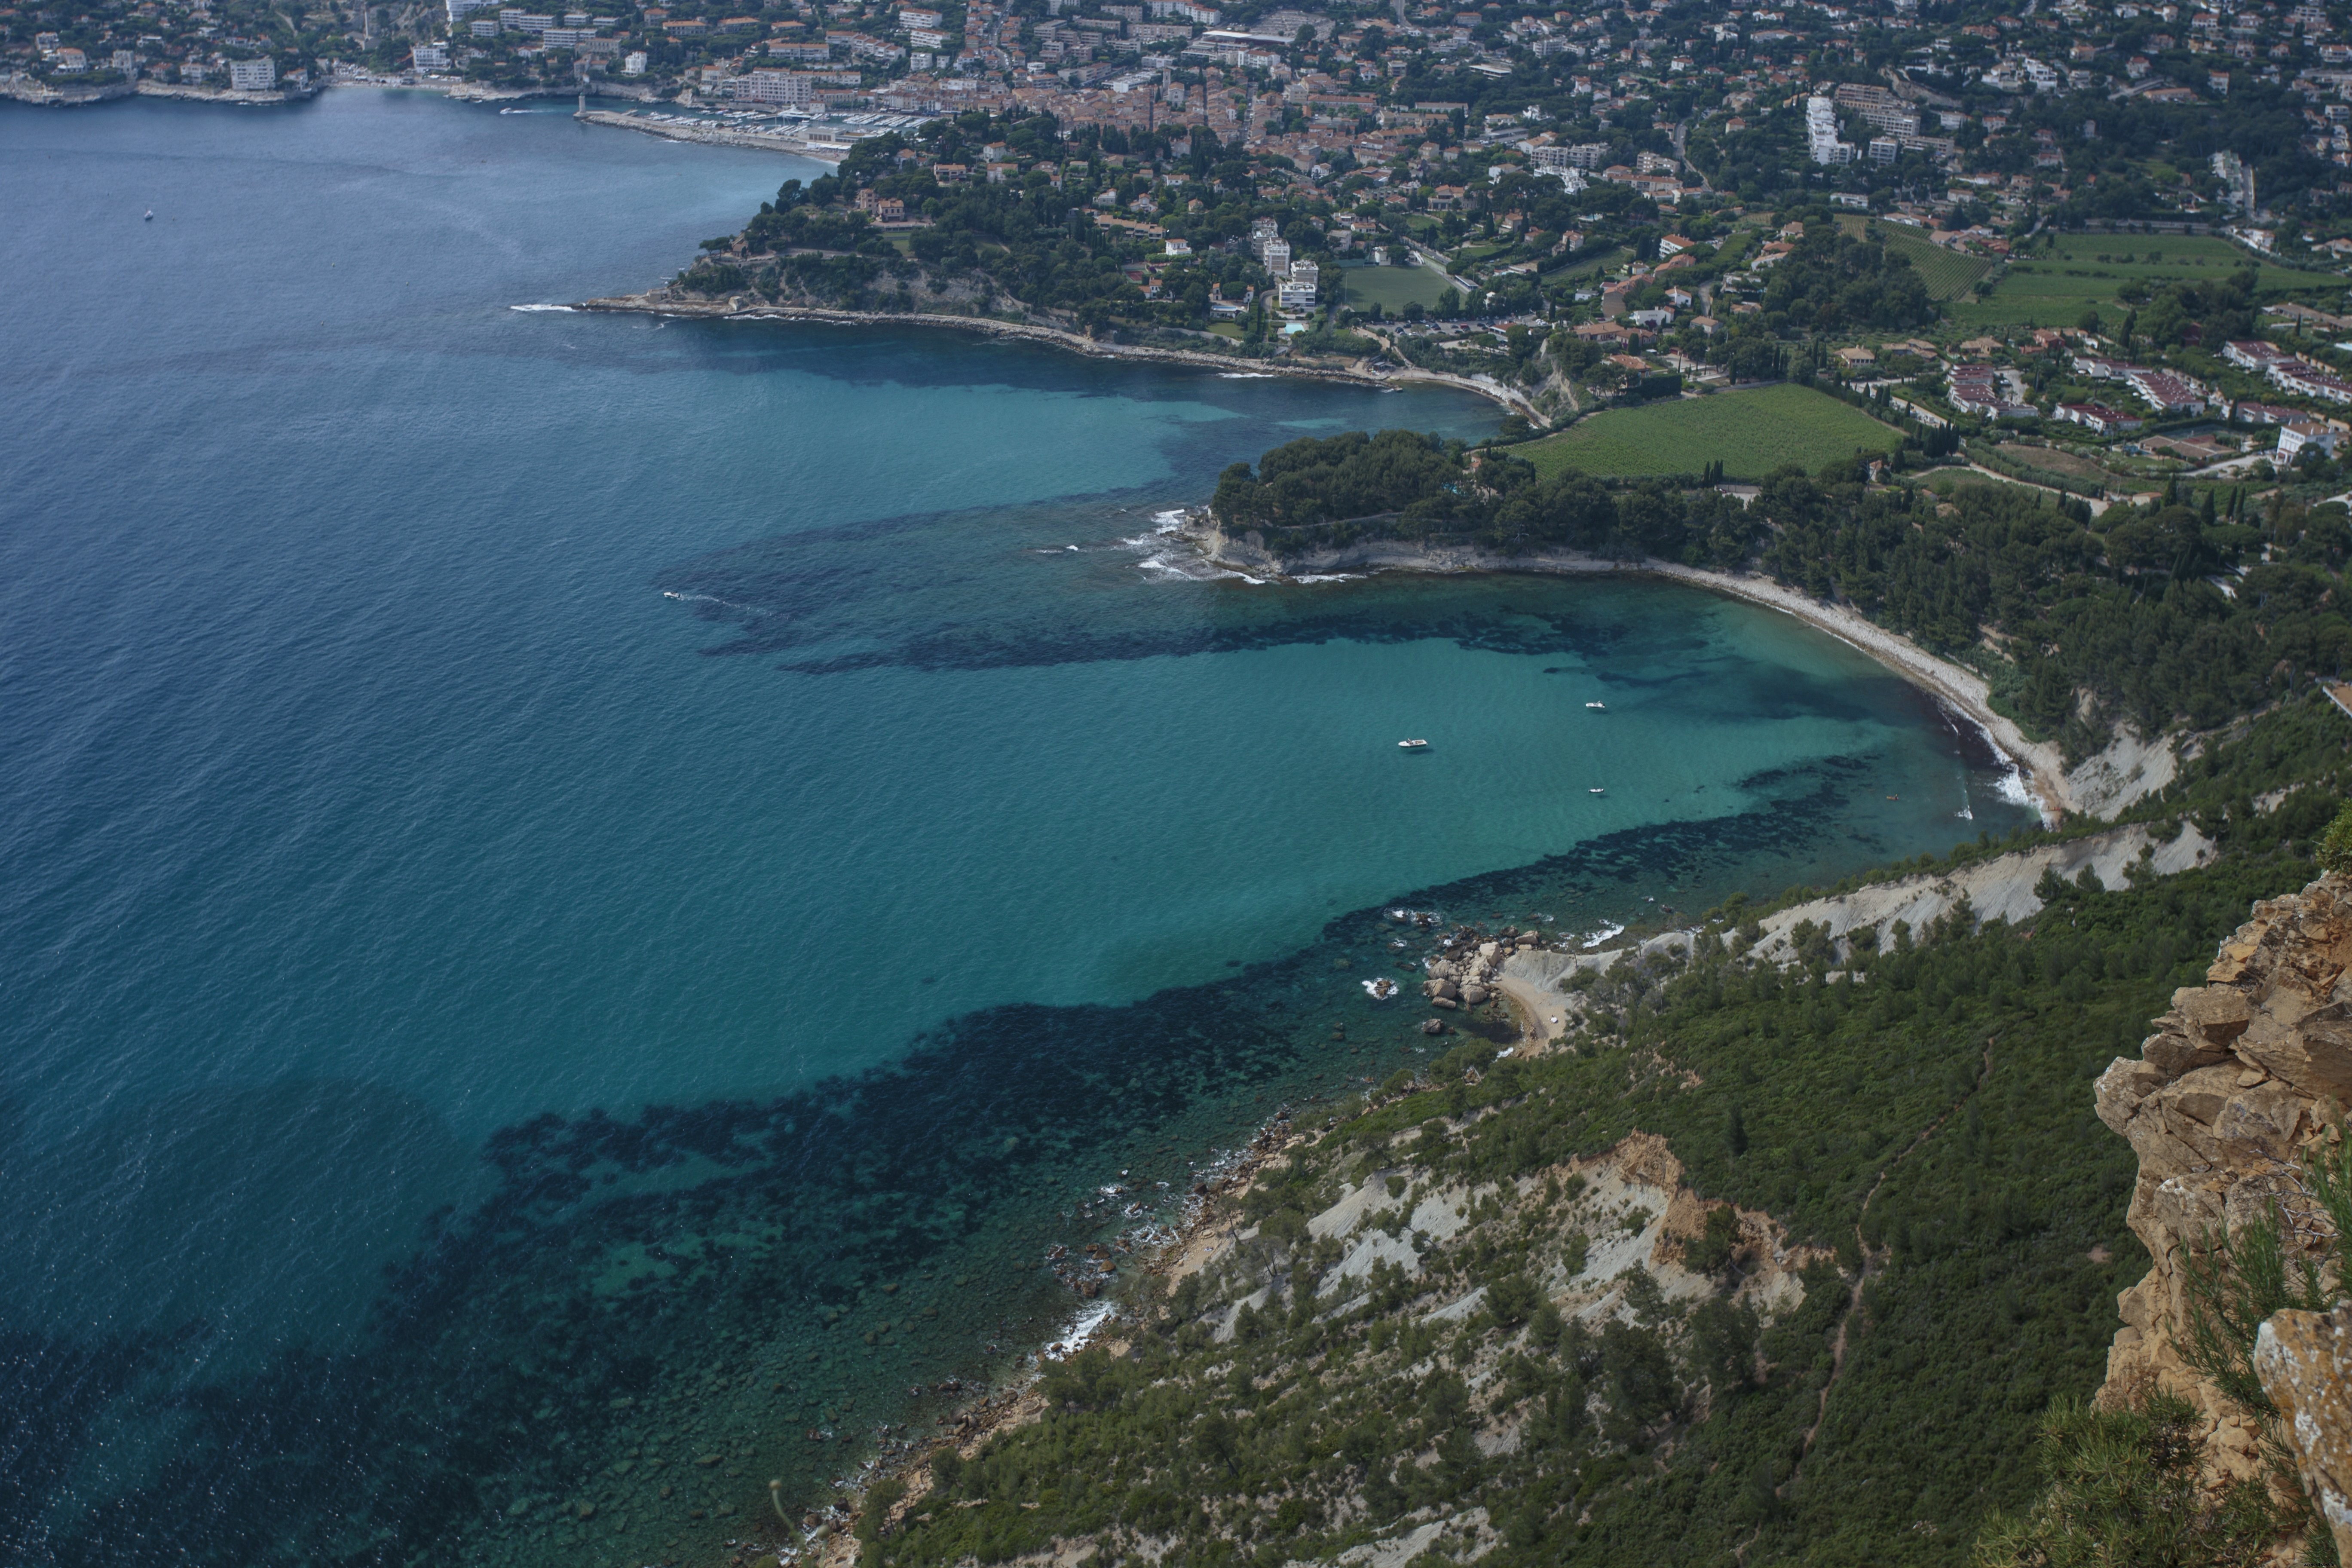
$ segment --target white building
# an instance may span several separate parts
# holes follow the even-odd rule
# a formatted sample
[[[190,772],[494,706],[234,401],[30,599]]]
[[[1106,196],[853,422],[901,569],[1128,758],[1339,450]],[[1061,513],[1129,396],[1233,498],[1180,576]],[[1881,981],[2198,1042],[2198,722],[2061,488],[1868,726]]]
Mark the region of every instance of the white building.
[[[2315,423],[2286,426],[2281,429],[2276,449],[2280,462],[2292,463],[2306,447],[2316,447],[2331,458],[2335,456],[2340,433],[2331,427]]]
[[[1834,103],[1831,99],[1811,96],[1806,102],[1806,132],[1810,154],[1813,163],[1829,165],[1843,164],[1854,161],[1855,150],[1852,144],[1839,139]]]
[[[624,58],[623,71],[625,76],[643,76],[647,68],[647,54],[643,51],[632,51]]]
[[[755,68],[742,84],[738,96],[757,101],[789,106],[805,107],[816,101],[816,79],[814,74],[766,68]],[[632,55],[628,74],[641,74],[643,68],[643,56]]]
[[[412,62],[415,68],[421,72],[446,71],[450,65],[450,58],[446,46],[442,44],[418,44],[412,50]]]
[[[264,58],[257,60],[231,60],[228,65],[231,88],[236,90],[256,91],[271,89],[277,84],[274,59]]]

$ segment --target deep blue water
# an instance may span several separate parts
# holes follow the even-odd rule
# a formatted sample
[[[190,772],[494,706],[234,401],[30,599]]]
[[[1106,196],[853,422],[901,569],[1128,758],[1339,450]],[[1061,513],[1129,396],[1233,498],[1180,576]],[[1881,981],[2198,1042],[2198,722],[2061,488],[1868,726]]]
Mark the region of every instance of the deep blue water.
[[[1586,927],[1842,873],[2021,820],[1931,704],[1853,654],[1782,617],[1656,584],[1383,579],[1284,589],[1167,571],[1154,515],[1204,496],[1223,465],[1300,434],[1399,424],[1476,437],[1496,416],[1472,401],[1108,364],[950,334],[672,322],[511,310],[646,285],[807,164],[400,95],[345,91],[284,113],[162,104],[0,114],[0,318],[11,353],[0,479],[0,1561],[37,1563],[654,1561],[749,1527],[773,1475],[802,1497],[848,1461],[805,1434],[904,1418],[908,1384],[982,1374],[1076,1305],[1038,1263],[1046,1245],[1097,1223],[1075,1200],[1125,1170],[1141,1202],[1272,1110],[1413,1060],[1418,1038],[1359,983],[1400,963],[1388,902]]]

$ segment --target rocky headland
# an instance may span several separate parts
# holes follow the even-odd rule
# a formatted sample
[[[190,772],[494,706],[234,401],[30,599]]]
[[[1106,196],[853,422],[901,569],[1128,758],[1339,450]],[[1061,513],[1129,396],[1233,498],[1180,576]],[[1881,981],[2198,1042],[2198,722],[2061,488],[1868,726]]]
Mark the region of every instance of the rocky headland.
[[[816,305],[765,302],[748,291],[713,299],[667,288],[580,301],[575,310],[743,321],[793,322],[868,328],[879,326],[941,328],[1031,342],[1093,357],[1188,366],[1231,374],[1273,375],[1339,382],[1381,388],[1415,384],[1447,386],[1478,395],[1537,421],[1543,418],[1524,392],[1487,377],[1458,375],[1370,361],[1284,353],[1260,359],[1217,348],[1207,339],[1197,348],[1122,342],[1087,334],[1072,316],[1052,311],[1024,311],[1017,317],[988,313],[994,300],[963,279],[934,283],[925,274],[909,296],[918,308],[903,310],[856,310]],[[774,258],[749,258],[746,264]]]

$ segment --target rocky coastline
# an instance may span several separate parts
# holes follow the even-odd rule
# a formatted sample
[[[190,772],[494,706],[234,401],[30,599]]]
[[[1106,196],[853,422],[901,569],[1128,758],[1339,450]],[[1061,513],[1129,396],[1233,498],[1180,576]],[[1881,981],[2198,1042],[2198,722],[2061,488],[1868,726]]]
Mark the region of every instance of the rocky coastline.
[[[1544,419],[1526,394],[1487,378],[1461,376],[1412,367],[1374,368],[1369,361],[1304,362],[1286,356],[1258,361],[1202,350],[1108,342],[1049,323],[987,316],[919,311],[882,312],[762,303],[742,294],[709,300],[677,295],[666,289],[578,301],[574,310],[744,321],[794,321],[841,326],[917,326],[943,328],[1033,342],[1095,357],[1183,365],[1233,374],[1289,376],[1391,389],[1409,385],[1440,385],[1471,393],[1539,423]]]
[[[1005,1375],[939,1420],[943,1430],[925,1437],[899,1438],[835,1483],[836,1501],[787,1516],[779,1490],[773,1508],[786,1542],[734,1542],[731,1562],[743,1563],[745,1551],[789,1568],[849,1568],[858,1560],[858,1542],[851,1531],[873,1488],[887,1480],[903,1484],[904,1495],[890,1506],[893,1522],[921,1503],[930,1485],[932,1457],[950,1450],[969,1460],[995,1436],[1035,1421],[1045,1413],[1036,1384],[1045,1366],[1100,1338],[1116,1354],[1126,1349],[1115,1300],[1080,1315],[1073,1328],[1024,1358]],[[1228,1162],[1196,1184],[1167,1239],[1135,1259],[1139,1274],[1172,1280],[1213,1265],[1234,1245],[1236,1225],[1235,1205],[1265,1166],[1303,1140],[1286,1110],[1266,1122]],[[1073,1291],[1079,1302],[1095,1300],[1117,1281],[1115,1277]]]

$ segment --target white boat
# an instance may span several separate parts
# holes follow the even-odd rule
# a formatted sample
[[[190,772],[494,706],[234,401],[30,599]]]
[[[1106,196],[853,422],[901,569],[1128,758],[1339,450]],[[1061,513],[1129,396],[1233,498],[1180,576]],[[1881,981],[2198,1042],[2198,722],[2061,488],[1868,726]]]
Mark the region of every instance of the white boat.
[[[1588,710],[1602,711],[1606,711],[1606,706],[1604,702],[1595,700],[1587,702],[1585,706]]]
[[[1593,787],[1589,790],[1590,794],[1596,795],[1601,795],[1605,793],[1603,788],[1600,787]]]
[[[1411,752],[1426,750],[1430,742],[1425,739],[1407,739],[1398,742],[1399,748]]]
[[[152,221],[155,216],[152,209],[147,209],[143,216],[142,221]]]

